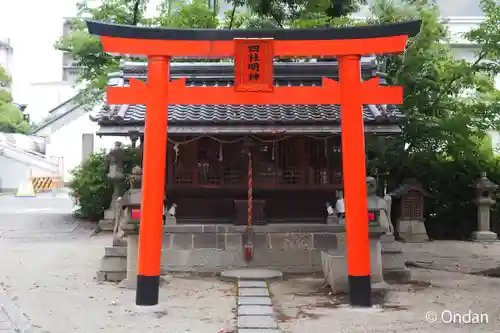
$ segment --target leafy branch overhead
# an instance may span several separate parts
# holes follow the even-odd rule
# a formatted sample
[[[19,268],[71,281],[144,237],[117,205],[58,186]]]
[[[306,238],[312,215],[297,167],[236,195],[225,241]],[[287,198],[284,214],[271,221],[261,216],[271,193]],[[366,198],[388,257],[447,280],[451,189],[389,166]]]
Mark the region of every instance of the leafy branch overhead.
[[[203,0],[195,0],[189,3],[172,3],[165,1],[160,4],[154,18],[145,18],[147,1],[141,0],[102,0],[100,6],[90,6],[90,1],[84,0],[77,4],[79,20],[72,21],[72,32],[56,42],[55,47],[60,50],[68,52],[73,58],[77,66],[81,68],[78,80],[85,87],[81,95],[82,103],[91,106],[104,100],[103,92],[108,82],[108,74],[119,70],[119,63],[120,59],[126,60],[128,58],[117,57],[104,53],[102,46],[98,38],[88,34],[84,19],[91,19],[110,23],[151,26],[163,26],[185,28],[189,27],[202,28],[214,28],[218,26],[216,15],[206,5]]]
[[[78,80],[85,88],[81,96],[82,102],[90,106],[104,101],[103,91],[108,82],[108,74],[119,70],[119,60],[125,58],[120,58],[104,53],[98,38],[88,34],[83,19],[91,19],[110,23],[161,27],[184,28],[248,28],[293,26],[302,27],[326,26],[331,25],[334,19],[348,13],[356,8],[364,0],[353,0],[333,1],[333,5],[329,0],[298,0],[294,1],[286,0],[277,1],[263,0],[233,0],[234,10],[226,12],[223,18],[218,17],[218,8],[209,8],[207,0],[179,1],[164,0],[160,3],[153,17],[145,17],[148,1],[142,0],[102,0],[99,6],[91,5],[94,1],[82,0],[77,5],[79,20],[72,21],[72,32],[56,42],[55,47],[70,54],[81,71]],[[352,21],[343,20],[341,24]],[[240,8],[248,8],[244,12]]]

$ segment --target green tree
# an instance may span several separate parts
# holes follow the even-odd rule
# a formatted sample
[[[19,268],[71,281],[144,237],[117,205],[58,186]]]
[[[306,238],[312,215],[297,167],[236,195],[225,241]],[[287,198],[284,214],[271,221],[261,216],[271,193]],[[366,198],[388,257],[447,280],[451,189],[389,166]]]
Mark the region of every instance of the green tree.
[[[475,181],[481,171],[487,171],[490,178],[496,182],[500,181],[499,161],[488,147],[487,130],[498,129],[500,96],[494,85],[494,75],[497,71],[498,57],[498,29],[493,22],[498,22],[498,6],[489,0],[481,1],[486,14],[485,23],[465,36],[478,45],[477,57],[471,62],[455,59],[448,43],[449,34],[444,24],[440,20],[438,9],[429,1],[418,0],[396,5],[393,1],[381,0],[373,8],[370,23],[387,23],[420,18],[423,24],[420,34],[410,40],[403,55],[378,58],[379,62],[390,84],[402,85],[405,89],[403,106],[399,107],[406,117],[402,135],[370,142],[370,148],[378,154],[371,168],[382,174],[388,180],[390,190],[406,177],[416,177],[437,196],[427,202],[426,209],[429,235],[440,238],[467,238],[474,229],[476,221],[473,189],[470,185]],[[496,211],[497,221],[500,211]]]
[[[266,0],[232,0],[233,8],[232,13],[228,13],[229,23],[239,23],[234,19],[237,8],[245,8],[244,12],[239,15],[251,19],[251,25],[258,27],[275,27],[283,28],[293,26],[293,22],[300,21],[314,21],[316,25],[329,26],[332,19],[345,17],[350,14],[357,11],[360,5],[366,3],[366,0]],[[230,24],[229,27],[234,27]]]
[[[12,96],[8,89],[10,88],[11,83],[11,79],[4,68],[0,65],[0,132],[15,133],[25,133],[29,132],[30,128],[28,122],[24,118],[23,114],[19,108],[12,103]]]
[[[59,50],[69,52],[81,70],[78,81],[85,84],[80,96],[81,102],[89,107],[104,100],[103,92],[108,82],[108,74],[119,70],[119,61],[124,58],[111,55],[104,52],[99,38],[88,33],[84,19],[91,19],[110,23],[134,25],[138,24],[155,27],[159,26],[181,28],[214,28],[218,26],[218,21],[216,15],[206,4],[205,0],[196,0],[189,2],[164,0],[158,7],[157,14],[154,18],[144,17],[147,5],[147,0],[102,0],[99,6],[91,6],[89,0],[83,0],[77,3],[78,15],[81,19],[73,21],[73,32],[57,41],[55,47]]]
[[[400,157],[395,163],[400,164],[402,158],[414,152],[428,151],[441,152],[454,158],[468,156],[473,157],[477,150],[477,144],[486,134],[487,130],[498,128],[498,109],[499,95],[494,86],[493,76],[484,68],[482,60],[491,53],[492,44],[480,43],[480,50],[475,61],[471,62],[455,59],[448,44],[449,36],[447,29],[440,20],[438,9],[427,0],[408,1],[405,5],[395,5],[393,1],[381,0],[373,7],[371,22],[380,23],[387,23],[419,18],[423,20],[420,34],[410,40],[403,55],[379,58],[379,62],[383,65],[388,81],[392,84],[402,85],[405,89],[404,102],[401,108],[407,118],[403,128],[403,136],[393,140],[398,149],[392,150]]]

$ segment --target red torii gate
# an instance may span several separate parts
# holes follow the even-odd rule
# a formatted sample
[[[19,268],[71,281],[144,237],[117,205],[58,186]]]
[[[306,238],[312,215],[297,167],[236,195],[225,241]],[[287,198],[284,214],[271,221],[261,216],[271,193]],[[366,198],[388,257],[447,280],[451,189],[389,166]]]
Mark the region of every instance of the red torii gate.
[[[145,137],[144,145],[141,220],[139,239],[139,254],[136,305],[158,305],[162,239],[162,222],[166,159],[164,154],[167,144],[168,104],[235,104],[239,105],[286,104],[341,104],[341,126],[343,173],[345,194],[346,236],[350,303],[354,306],[371,306],[371,285],[364,136],[362,104],[401,104],[403,97],[402,87],[379,87],[379,78],[361,81],[360,55],[402,53],[408,38],[416,35],[420,30],[420,20],[392,24],[333,29],[230,30],[192,29],[167,29],[108,24],[94,21],[87,21],[89,33],[100,36],[105,52],[148,56],[148,82],[132,79],[129,87],[107,87],[107,100],[108,104],[146,104]],[[337,56],[339,61],[339,82],[324,77],[321,87],[273,87],[273,60],[274,56]],[[170,82],[169,65],[171,56],[220,57],[235,57],[235,85],[231,87],[185,87],[185,78]]]

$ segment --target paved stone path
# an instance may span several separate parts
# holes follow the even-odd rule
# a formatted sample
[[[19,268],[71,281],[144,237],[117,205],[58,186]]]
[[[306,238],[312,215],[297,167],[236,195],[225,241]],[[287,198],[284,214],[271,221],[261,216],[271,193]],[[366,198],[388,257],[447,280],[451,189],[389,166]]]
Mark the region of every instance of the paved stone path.
[[[265,280],[238,280],[238,294],[237,321],[238,333],[279,333],[277,321],[274,316],[274,312],[272,307],[272,303],[268,285]]]

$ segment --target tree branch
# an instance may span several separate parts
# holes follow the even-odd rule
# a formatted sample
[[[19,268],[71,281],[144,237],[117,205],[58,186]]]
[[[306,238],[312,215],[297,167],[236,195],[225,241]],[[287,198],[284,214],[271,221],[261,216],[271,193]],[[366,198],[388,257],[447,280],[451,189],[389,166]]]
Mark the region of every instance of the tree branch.
[[[231,14],[230,22],[229,26],[229,30],[233,29],[232,28],[232,27],[234,20],[236,10],[237,6],[237,2],[235,1],[234,0],[233,7]]]
[[[451,86],[461,77],[458,75],[454,75],[454,76],[448,83],[442,91],[436,98],[434,102],[431,104],[430,109],[432,110],[441,100],[444,96],[446,91],[447,93],[451,88]],[[471,67],[473,69],[475,69],[480,62],[485,58],[487,54],[488,53],[484,51],[484,44],[478,56],[478,57]]]
[[[133,16],[132,25],[137,25],[139,18],[139,8],[141,0],[136,0],[134,4],[133,11]]]

